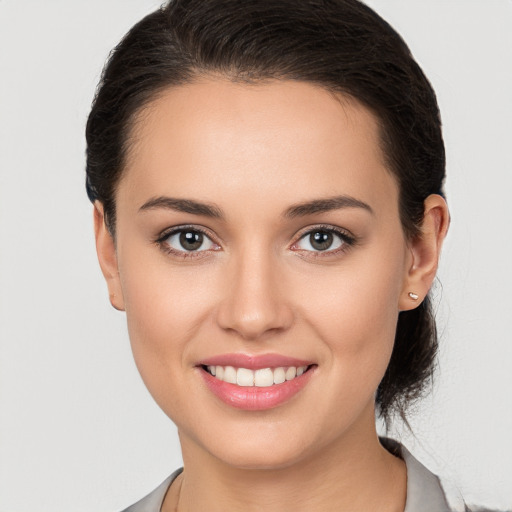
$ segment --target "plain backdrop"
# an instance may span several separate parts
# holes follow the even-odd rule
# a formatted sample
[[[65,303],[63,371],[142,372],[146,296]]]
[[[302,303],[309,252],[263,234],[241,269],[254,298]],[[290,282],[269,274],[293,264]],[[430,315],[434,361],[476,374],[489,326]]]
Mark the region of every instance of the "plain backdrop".
[[[84,189],[84,124],[106,55],[130,26],[161,3],[154,0],[0,0],[0,512],[81,512],[118,510],[144,496],[181,463],[175,428],[148,395],[132,361],[123,314],[113,310],[95,257],[91,211]],[[430,469],[449,477],[469,500],[504,509],[512,509],[512,334],[512,232],[511,195],[512,177],[512,4],[510,0],[371,0],[367,1],[403,35],[437,91],[443,117],[448,159],[447,195],[453,219],[442,260],[436,292],[441,339],[439,370],[433,393],[422,402],[411,419],[414,436],[403,430],[400,438]]]

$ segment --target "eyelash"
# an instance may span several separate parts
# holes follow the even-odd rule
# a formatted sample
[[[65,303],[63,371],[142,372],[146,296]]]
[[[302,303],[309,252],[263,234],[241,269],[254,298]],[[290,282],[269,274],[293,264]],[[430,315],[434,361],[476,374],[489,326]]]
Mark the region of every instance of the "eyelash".
[[[306,228],[299,236],[297,240],[291,247],[292,250],[303,253],[309,253],[309,258],[322,258],[335,256],[346,252],[357,244],[357,238],[347,231],[330,225],[318,225]],[[340,239],[341,243],[340,247],[333,249],[320,250],[314,251],[297,248],[297,246],[301,241],[306,239],[316,233],[328,233],[334,235]]]
[[[222,248],[213,240],[214,237],[207,231],[195,225],[183,225],[171,228],[159,234],[155,242],[164,253],[183,259],[206,257],[212,251],[217,251]],[[315,258],[334,256],[347,251],[357,243],[357,239],[353,235],[346,231],[329,225],[317,225],[312,227],[309,227],[302,231],[295,242],[290,247],[290,249],[302,253],[309,253],[308,257]],[[198,251],[177,250],[171,247],[167,241],[172,236],[187,232],[192,233],[199,233],[212,244],[215,248]],[[341,243],[340,247],[330,250],[313,250],[301,249],[296,246],[302,241],[315,233],[326,233],[334,235],[340,239]]]
[[[211,251],[216,251],[220,249],[220,247],[217,243],[213,241],[213,237],[209,232],[194,225],[183,225],[171,228],[161,233],[155,241],[155,242],[164,253],[180,258],[184,259],[204,257]],[[199,233],[208,241],[216,247],[214,249],[210,249],[198,251],[177,250],[173,248],[167,243],[168,239],[174,235],[187,232],[190,233]]]

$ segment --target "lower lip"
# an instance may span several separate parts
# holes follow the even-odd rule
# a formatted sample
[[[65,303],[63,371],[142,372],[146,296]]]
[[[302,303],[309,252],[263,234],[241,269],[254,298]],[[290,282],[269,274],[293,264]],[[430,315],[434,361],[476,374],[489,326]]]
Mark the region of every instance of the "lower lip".
[[[244,387],[222,381],[214,377],[204,369],[198,368],[208,388],[221,400],[225,403],[235,408],[256,411],[270,409],[285,403],[293,397],[303,389],[312,377],[314,368],[310,368],[300,376],[280,384],[276,384],[268,387]]]

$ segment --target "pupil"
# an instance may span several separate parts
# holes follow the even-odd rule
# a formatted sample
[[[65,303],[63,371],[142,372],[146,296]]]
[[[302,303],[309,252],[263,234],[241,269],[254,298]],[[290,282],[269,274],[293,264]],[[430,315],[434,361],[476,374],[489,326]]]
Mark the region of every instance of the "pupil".
[[[203,241],[203,237],[202,233],[190,231],[188,232],[182,232],[180,235],[180,243],[184,249],[191,251],[196,250],[202,245]]]
[[[326,250],[332,245],[333,241],[333,234],[328,232],[323,231],[319,231],[311,234],[310,239],[311,246],[317,250]]]

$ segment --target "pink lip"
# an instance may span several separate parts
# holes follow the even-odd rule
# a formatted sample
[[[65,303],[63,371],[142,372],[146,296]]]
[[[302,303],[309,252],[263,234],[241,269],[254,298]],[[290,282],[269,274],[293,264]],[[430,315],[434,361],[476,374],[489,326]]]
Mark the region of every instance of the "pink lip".
[[[250,355],[240,353],[238,354],[225,354],[212,357],[198,362],[197,366],[232,366],[238,368],[245,368],[253,370],[267,368],[310,366],[312,362],[289,357],[277,354],[272,354]]]
[[[199,363],[197,368],[209,390],[226,404],[235,408],[253,411],[265,410],[273,408],[285,403],[302,390],[310,380],[315,372],[316,366],[309,367],[307,371],[300,376],[282,383],[266,387],[244,387],[222,381],[211,375],[203,366],[232,366],[238,368],[245,368],[254,370],[264,368],[271,368],[295,366],[312,366],[310,362],[273,354],[268,354],[257,356],[250,356],[243,354],[227,354],[206,359]]]

